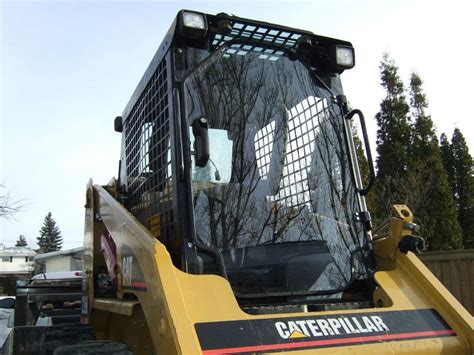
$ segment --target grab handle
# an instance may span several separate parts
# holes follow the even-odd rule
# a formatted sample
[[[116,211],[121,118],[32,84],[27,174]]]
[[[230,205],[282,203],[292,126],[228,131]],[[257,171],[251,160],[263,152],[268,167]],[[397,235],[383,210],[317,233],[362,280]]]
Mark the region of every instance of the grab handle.
[[[365,150],[367,157],[369,168],[369,180],[366,187],[361,188],[357,188],[357,190],[360,194],[364,196],[368,194],[373,185],[375,181],[375,171],[370,148],[366,125],[364,116],[361,110],[355,109],[346,114],[346,119],[350,120],[356,115],[358,115],[361,126],[363,137],[363,141]]]

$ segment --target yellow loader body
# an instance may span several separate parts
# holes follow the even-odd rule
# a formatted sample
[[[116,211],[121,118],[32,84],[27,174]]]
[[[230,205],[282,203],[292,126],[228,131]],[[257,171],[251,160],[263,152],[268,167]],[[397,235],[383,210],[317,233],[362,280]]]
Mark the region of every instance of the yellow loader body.
[[[102,187],[89,185],[86,230],[90,242],[85,259],[86,275],[92,275],[94,259],[94,235],[108,229],[120,251],[125,249],[133,251],[132,272],[140,281],[124,280],[128,276],[121,272],[118,295],[136,295],[136,300],[94,298],[92,287],[89,293],[90,321],[99,337],[125,341],[137,353],[149,353],[152,349],[159,354],[215,354],[280,352],[330,354],[336,353],[365,354],[469,354],[474,351],[474,319],[412,252],[404,254],[393,248],[404,233],[402,219],[392,219],[391,233],[379,243],[380,249],[376,249],[378,261],[383,267],[375,276],[378,288],[374,294],[375,309],[337,310],[321,312],[301,312],[265,315],[250,315],[241,310],[228,282],[220,276],[187,274],[175,268],[165,247],[157,240]],[[117,332],[117,320],[129,324],[126,332]],[[130,257],[118,254],[118,260]]]

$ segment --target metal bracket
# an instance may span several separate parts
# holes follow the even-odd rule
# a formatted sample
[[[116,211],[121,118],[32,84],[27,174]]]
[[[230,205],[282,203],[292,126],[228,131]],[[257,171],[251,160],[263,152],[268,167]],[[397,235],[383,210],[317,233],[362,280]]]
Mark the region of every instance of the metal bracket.
[[[349,111],[347,97],[344,95],[339,95],[335,98],[337,99],[337,103],[342,107],[344,115],[347,115]]]
[[[372,221],[371,217],[370,212],[366,211],[363,211],[355,213],[355,217],[356,221],[362,223],[367,231],[373,230],[372,229]]]

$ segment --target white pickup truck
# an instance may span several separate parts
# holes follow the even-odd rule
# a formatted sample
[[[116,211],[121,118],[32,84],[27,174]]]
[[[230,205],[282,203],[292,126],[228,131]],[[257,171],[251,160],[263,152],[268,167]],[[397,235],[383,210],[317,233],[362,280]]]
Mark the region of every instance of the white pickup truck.
[[[33,277],[32,276],[32,280],[45,279],[68,279],[81,278],[82,276],[82,271],[63,271],[61,272],[51,272],[38,274]]]

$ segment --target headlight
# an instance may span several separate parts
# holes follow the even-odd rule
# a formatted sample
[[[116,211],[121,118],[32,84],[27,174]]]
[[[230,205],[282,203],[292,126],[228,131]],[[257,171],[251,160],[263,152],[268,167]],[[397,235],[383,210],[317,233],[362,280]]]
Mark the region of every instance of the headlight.
[[[184,10],[181,13],[181,22],[180,20],[182,34],[187,37],[191,37],[195,38],[197,37],[201,37],[206,34],[207,30],[207,22],[205,14]]]
[[[333,45],[331,52],[331,57],[332,65],[335,70],[340,73],[347,69],[354,67],[355,61],[354,48],[351,46],[337,45]]]
[[[183,18],[183,25],[186,27],[204,30],[206,29],[206,25],[204,17],[204,15],[199,13],[189,12],[183,12],[182,16]]]
[[[342,66],[346,67],[351,68],[354,66],[354,53],[353,48],[348,47],[336,46],[336,64]]]

